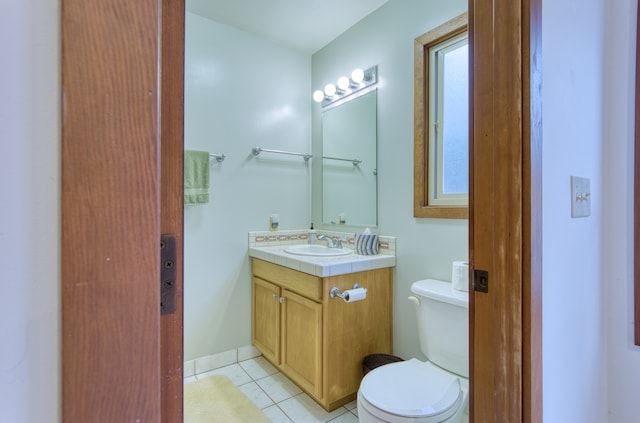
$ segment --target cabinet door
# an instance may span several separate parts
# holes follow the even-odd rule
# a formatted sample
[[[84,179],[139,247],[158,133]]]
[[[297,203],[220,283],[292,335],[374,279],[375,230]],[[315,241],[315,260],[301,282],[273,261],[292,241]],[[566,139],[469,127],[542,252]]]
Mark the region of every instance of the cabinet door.
[[[280,289],[278,286],[253,276],[253,285],[252,306],[253,310],[252,319],[252,344],[261,351],[265,358],[277,365],[280,363],[280,328],[281,324],[280,319]]]
[[[289,377],[310,394],[318,399],[322,398],[322,374],[321,369],[322,357],[322,305],[287,290],[283,290],[284,301],[282,311],[282,352],[281,361],[283,370]]]

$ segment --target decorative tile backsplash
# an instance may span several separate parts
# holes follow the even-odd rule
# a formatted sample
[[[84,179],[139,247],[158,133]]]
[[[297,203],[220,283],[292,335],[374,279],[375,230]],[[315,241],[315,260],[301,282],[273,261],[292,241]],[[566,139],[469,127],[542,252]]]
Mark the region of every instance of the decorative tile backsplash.
[[[282,245],[302,244],[307,243],[308,235],[308,230],[302,230],[262,231],[249,232],[249,247],[262,247]],[[347,241],[342,243],[343,247],[347,248],[354,249],[355,245],[355,233],[321,230],[316,230],[318,235],[322,234],[327,236],[334,237],[346,238]],[[379,236],[379,254],[395,255],[396,249],[396,238],[387,236]]]

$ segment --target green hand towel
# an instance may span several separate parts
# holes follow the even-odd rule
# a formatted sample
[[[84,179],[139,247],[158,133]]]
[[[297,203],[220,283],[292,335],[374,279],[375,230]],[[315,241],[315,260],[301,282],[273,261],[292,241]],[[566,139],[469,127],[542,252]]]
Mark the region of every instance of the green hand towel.
[[[192,150],[186,150],[184,157],[184,205],[191,205],[208,204],[210,195],[209,191],[210,185],[210,156],[209,152]]]

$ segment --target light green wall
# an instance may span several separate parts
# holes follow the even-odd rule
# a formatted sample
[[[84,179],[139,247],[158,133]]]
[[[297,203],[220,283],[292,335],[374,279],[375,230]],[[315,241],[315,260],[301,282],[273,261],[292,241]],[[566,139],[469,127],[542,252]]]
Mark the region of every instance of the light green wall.
[[[413,128],[414,38],[467,10],[467,2],[463,0],[448,1],[434,0],[391,0],[312,56],[312,91],[349,74],[356,66],[364,69],[378,64],[378,208],[379,234],[397,237],[397,265],[395,271],[394,310],[394,346],[396,355],[423,358],[419,347],[415,314],[407,300],[412,282],[426,278],[433,278],[450,281],[452,261],[466,259],[468,254],[468,221],[447,219],[417,219],[413,217]],[[313,198],[312,209],[314,222],[321,222],[321,179],[319,166],[315,166],[313,176]],[[314,102],[313,111],[313,157],[321,156],[321,107]],[[348,228],[344,230],[362,231],[362,228]]]
[[[306,152],[311,148],[310,129],[311,125],[309,91],[311,70],[309,56],[274,44],[254,35],[188,12],[186,22],[185,82],[185,148],[226,154],[225,162],[211,165],[211,200],[208,205],[185,207],[184,328],[185,361],[251,344],[251,281],[248,255],[248,231],[267,230],[271,213],[280,215],[280,229],[295,229],[308,227],[310,212],[310,167],[299,157],[266,155],[255,158],[251,153],[253,147]]]

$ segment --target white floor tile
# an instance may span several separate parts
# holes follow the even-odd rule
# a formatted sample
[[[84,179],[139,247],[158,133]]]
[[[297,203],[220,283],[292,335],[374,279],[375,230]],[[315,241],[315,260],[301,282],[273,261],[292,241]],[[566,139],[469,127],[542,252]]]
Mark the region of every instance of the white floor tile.
[[[276,404],[274,403],[258,385],[254,382],[249,383],[245,384],[238,387],[244,394],[247,398],[253,402],[258,408],[263,409]]]
[[[301,393],[302,391],[286,377],[280,373],[271,375],[256,381],[257,383],[274,402],[278,403]]]
[[[238,363],[249,375],[253,380],[258,380],[271,375],[278,373],[278,370],[272,365],[263,357],[259,357],[243,361]]]
[[[262,410],[265,415],[274,423],[293,423],[282,411],[277,405],[274,405],[269,407]]]
[[[330,420],[330,423],[357,423],[359,422],[358,417],[357,417],[353,414],[351,412],[347,412],[332,420]]]
[[[327,422],[348,412],[343,406],[331,412],[328,412],[321,407],[306,394],[303,393],[279,403],[277,404],[294,423],[314,423]]]
[[[243,385],[252,381],[249,375],[237,364],[226,366],[221,368],[200,374],[196,375],[197,378],[200,379],[210,376],[217,375],[225,375],[237,386]]]
[[[350,411],[356,416],[360,415],[358,413],[358,409],[356,405],[356,408],[355,408],[351,410]]]
[[[357,410],[357,401],[353,401],[340,408],[329,413],[304,393],[292,382],[262,357],[257,357],[185,378],[184,384],[214,375],[226,375],[243,392],[245,396],[264,412],[273,423],[315,423],[320,422],[343,423],[358,423]]]

